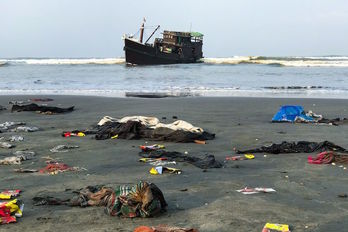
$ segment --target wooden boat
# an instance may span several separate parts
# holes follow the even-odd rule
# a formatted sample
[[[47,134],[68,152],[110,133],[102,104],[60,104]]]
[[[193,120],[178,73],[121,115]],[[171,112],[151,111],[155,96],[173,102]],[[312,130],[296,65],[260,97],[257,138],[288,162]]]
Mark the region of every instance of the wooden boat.
[[[144,27],[145,19],[140,28],[140,36],[139,40],[134,38],[133,36],[126,35],[123,37],[125,44],[124,48],[126,61],[128,64],[145,65],[165,64],[188,63],[193,63],[200,62],[200,60],[203,56],[202,48],[203,42],[203,34],[196,32],[190,32],[164,31],[163,33],[163,38],[155,38],[154,43],[150,45],[148,42],[155,33],[160,27],[158,25],[147,40],[143,44]]]

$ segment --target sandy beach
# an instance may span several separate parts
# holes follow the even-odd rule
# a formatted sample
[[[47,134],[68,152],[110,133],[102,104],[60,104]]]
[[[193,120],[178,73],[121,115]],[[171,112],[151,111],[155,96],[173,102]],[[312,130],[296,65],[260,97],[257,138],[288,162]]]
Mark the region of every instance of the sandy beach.
[[[339,198],[338,194],[347,194],[348,170],[336,165],[311,165],[307,163],[307,154],[285,154],[273,155],[255,154],[255,160],[225,161],[226,156],[235,155],[234,148],[241,149],[253,148],[274,142],[305,140],[319,142],[327,140],[348,149],[347,125],[336,126],[303,124],[271,124],[271,119],[281,105],[291,104],[301,105],[307,110],[311,110],[328,118],[348,117],[348,100],[322,99],[235,98],[177,98],[155,99],[115,98],[68,96],[39,96],[55,99],[48,104],[62,107],[75,106],[75,112],[56,115],[43,115],[32,112],[10,112],[9,100],[25,100],[36,96],[0,96],[0,105],[7,107],[8,111],[0,111],[0,123],[7,121],[21,121],[40,128],[39,132],[27,133],[8,132],[0,134],[4,138],[18,133],[24,137],[24,141],[14,143],[17,147],[10,149],[0,148],[0,156],[5,157],[17,150],[29,149],[38,153],[33,160],[25,161],[19,167],[39,169],[45,167],[44,156],[49,156],[60,159],[68,165],[86,168],[86,171],[60,173],[56,175],[33,173],[17,173],[13,171],[18,165],[0,165],[0,190],[9,189],[19,189],[23,191],[20,197],[25,203],[23,217],[16,223],[1,226],[1,231],[130,231],[141,224],[151,226],[162,224],[197,228],[200,232],[223,231],[261,231],[266,222],[289,224],[293,231],[345,231],[348,226],[348,198]],[[191,123],[215,134],[216,138],[204,145],[191,143],[163,143],[168,151],[186,152],[191,155],[198,156],[211,153],[220,161],[224,163],[224,167],[205,171],[189,164],[179,163],[175,166],[183,171],[181,175],[167,174],[153,176],[149,173],[150,165],[138,162],[139,145],[153,142],[142,140],[124,140],[118,139],[97,141],[91,136],[65,138],[61,136],[62,131],[87,128],[96,123],[105,115],[116,117],[135,115],[154,116],[159,118],[166,117],[165,123],[174,122],[173,116]],[[111,217],[105,214],[103,207],[33,206],[32,197],[42,193],[49,193],[53,195],[62,196],[70,190],[79,189],[89,185],[104,184],[114,186],[125,184],[134,184],[142,179],[156,184],[163,192],[168,204],[167,212],[155,218],[138,218],[134,219]],[[246,187],[268,187],[273,188],[278,192],[269,194],[242,195],[234,190]],[[80,147],[65,153],[52,153],[48,150],[60,144],[76,145]]]

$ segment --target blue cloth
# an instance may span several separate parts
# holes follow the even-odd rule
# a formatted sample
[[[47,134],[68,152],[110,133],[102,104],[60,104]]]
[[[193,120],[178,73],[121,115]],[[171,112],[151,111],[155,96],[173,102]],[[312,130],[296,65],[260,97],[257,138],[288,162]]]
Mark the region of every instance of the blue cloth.
[[[290,105],[284,105],[286,106],[281,106],[281,107],[277,113],[276,113],[272,119],[272,122],[294,122],[297,117],[301,118],[302,120],[310,122],[314,122],[314,119],[311,117],[306,115],[302,106]]]

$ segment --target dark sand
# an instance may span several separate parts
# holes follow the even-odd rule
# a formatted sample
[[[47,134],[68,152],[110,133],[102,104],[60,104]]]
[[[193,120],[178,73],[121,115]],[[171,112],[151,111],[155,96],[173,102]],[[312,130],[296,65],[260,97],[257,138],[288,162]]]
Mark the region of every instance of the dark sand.
[[[270,124],[271,118],[281,104],[301,104],[307,109],[330,118],[348,116],[348,100],[292,99],[221,98],[134,99],[103,98],[94,97],[48,96],[55,99],[51,104],[65,106],[76,105],[76,111],[62,115],[42,115],[31,112],[10,113],[9,111],[0,111],[0,123],[7,121],[24,121],[29,125],[41,127],[42,131],[31,133],[18,133],[24,136],[25,141],[16,143],[17,147],[10,150],[0,148],[0,155],[6,155],[12,151],[29,148],[38,153],[34,160],[24,161],[21,168],[42,168],[45,164],[42,156],[58,157],[71,166],[85,167],[89,170],[76,173],[69,172],[52,175],[15,173],[11,170],[19,166],[0,166],[0,189],[23,189],[20,199],[25,201],[24,215],[14,224],[0,226],[2,231],[132,231],[137,225],[151,225],[166,224],[178,226],[195,227],[202,231],[251,231],[260,232],[266,222],[290,224],[293,231],[348,231],[348,198],[337,198],[337,194],[348,193],[348,171],[337,165],[307,165],[307,154],[288,154],[272,155],[256,154],[255,160],[241,161],[230,161],[225,164],[225,168],[209,170],[205,172],[191,165],[181,163],[176,166],[183,170],[182,175],[170,175],[152,176],[148,173],[150,165],[138,163],[138,145],[144,144],[144,140],[112,140],[96,141],[90,137],[76,138],[64,138],[60,135],[63,130],[85,128],[97,122],[105,115],[116,117],[131,115],[155,116],[159,118],[167,117],[166,122],[172,122],[172,115],[217,134],[216,138],[205,145],[191,144],[165,143],[167,150],[188,151],[190,155],[214,154],[219,161],[224,161],[225,157],[233,154],[233,147],[241,149],[255,147],[272,142],[308,140],[317,141],[329,140],[348,149],[348,139],[347,126],[340,126],[285,124]],[[141,180],[145,180],[155,183],[163,191],[169,205],[167,212],[156,218],[140,219],[127,219],[107,216],[102,208],[94,207],[85,208],[58,206],[33,206],[31,200],[36,194],[47,192],[61,194],[67,189],[76,189],[95,184],[134,184]],[[261,186],[274,188],[278,191],[273,194],[244,195],[235,191],[246,186],[255,187]],[[66,153],[51,153],[49,149],[60,144],[80,145],[80,148]],[[8,106],[8,100],[24,100],[31,96],[0,96],[0,105]],[[0,135],[7,137],[16,133],[5,133]]]

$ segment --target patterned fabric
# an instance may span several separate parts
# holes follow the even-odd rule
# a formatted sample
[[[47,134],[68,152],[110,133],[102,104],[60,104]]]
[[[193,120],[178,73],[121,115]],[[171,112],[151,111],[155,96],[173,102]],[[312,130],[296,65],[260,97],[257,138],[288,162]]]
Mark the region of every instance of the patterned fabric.
[[[155,184],[144,182],[140,182],[134,186],[121,186],[117,187],[110,197],[108,203],[106,207],[106,213],[112,216],[120,216],[133,218],[134,217],[150,217],[155,215],[161,212],[167,205],[164,199],[163,194]]]

